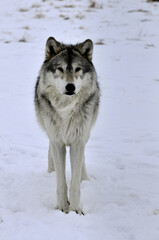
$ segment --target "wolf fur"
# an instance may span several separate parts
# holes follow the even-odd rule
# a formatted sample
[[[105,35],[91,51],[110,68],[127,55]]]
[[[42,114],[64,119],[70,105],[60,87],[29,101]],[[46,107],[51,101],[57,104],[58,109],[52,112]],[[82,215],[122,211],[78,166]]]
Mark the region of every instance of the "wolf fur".
[[[66,45],[59,42],[52,37],[47,40],[46,45],[45,60],[41,68],[37,81],[35,89],[35,108],[38,121],[46,133],[49,139],[48,166],[48,172],[51,172],[55,170],[57,182],[57,209],[67,213],[70,211],[74,211],[79,214],[84,214],[80,206],[80,181],[88,179],[84,158],[85,146],[89,138],[91,129],[97,118],[100,93],[95,69],[92,62],[93,45],[92,41],[88,39],[82,43],[74,45]],[[71,182],[69,190],[69,200],[67,193],[67,187],[65,173],[65,166],[66,146],[69,146],[70,150],[71,172]]]

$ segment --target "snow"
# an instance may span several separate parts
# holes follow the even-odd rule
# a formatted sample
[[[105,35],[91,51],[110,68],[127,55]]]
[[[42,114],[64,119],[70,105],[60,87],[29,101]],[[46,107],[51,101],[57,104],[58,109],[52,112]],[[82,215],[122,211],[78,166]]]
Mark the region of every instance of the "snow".
[[[158,40],[159,32],[159,2],[149,3],[144,0],[114,0],[86,1],[82,0],[72,1],[45,0],[41,1],[1,0],[0,17],[0,44],[1,48],[0,69],[0,167],[0,240],[44,240],[68,239],[85,240],[159,240],[159,112],[158,108],[159,100],[159,44]],[[47,165],[48,139],[39,127],[36,121],[33,102],[34,88],[39,69],[44,59],[45,43],[48,36],[53,36],[58,40],[67,43],[75,43],[90,38],[95,42],[93,61],[96,68],[101,89],[101,102],[99,116],[86,149],[86,162],[90,180],[81,183],[81,204],[86,216],[80,216],[72,212],[66,214],[54,209],[56,204],[56,182],[55,173],[47,174]],[[70,184],[70,170],[69,157],[67,154],[67,180]]]

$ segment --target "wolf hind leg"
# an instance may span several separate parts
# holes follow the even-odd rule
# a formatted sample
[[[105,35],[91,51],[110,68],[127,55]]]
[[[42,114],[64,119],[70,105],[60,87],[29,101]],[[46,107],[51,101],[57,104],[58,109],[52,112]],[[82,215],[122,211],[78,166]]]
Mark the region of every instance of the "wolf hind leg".
[[[51,144],[49,144],[48,158],[48,173],[50,173],[54,171],[55,171],[54,163],[53,159],[53,155],[51,151]]]
[[[83,162],[81,176],[81,182],[84,181],[89,180],[88,174],[87,173],[85,161],[85,157],[84,156]]]

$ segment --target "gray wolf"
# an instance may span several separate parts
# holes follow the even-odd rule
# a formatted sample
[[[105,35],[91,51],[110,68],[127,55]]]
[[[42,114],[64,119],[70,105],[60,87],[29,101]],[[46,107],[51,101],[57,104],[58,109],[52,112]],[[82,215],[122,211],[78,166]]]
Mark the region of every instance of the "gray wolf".
[[[97,80],[96,72],[92,62],[93,45],[92,41],[88,39],[81,43],[74,45],[66,45],[57,41],[54,37],[49,37],[46,43],[45,60],[41,68],[35,88],[35,108],[38,121],[46,133],[49,139],[48,166],[48,172],[51,172],[55,170],[57,182],[57,206],[56,208],[66,213],[70,211],[74,211],[78,214],[84,214],[80,206],[80,181],[88,179],[85,163],[85,159],[84,154],[85,150],[85,146],[89,138],[91,129],[95,122],[97,117],[99,105],[100,92]],[[69,199],[68,197],[65,173],[65,164],[66,146],[69,146],[70,151],[71,171],[71,181],[69,191]]]

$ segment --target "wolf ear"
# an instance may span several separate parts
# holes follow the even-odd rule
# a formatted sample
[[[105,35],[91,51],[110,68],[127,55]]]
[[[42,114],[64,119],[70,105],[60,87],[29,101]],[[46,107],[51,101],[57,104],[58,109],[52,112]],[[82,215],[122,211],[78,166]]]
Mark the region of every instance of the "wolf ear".
[[[84,57],[90,61],[92,60],[93,48],[93,44],[92,40],[88,39],[86,40],[82,43],[78,44],[77,47],[78,50],[82,55]]]
[[[51,37],[50,36],[47,40],[46,44],[45,57],[46,60],[50,60],[53,56],[57,55],[61,50],[61,45],[58,41],[57,42],[55,38]]]

